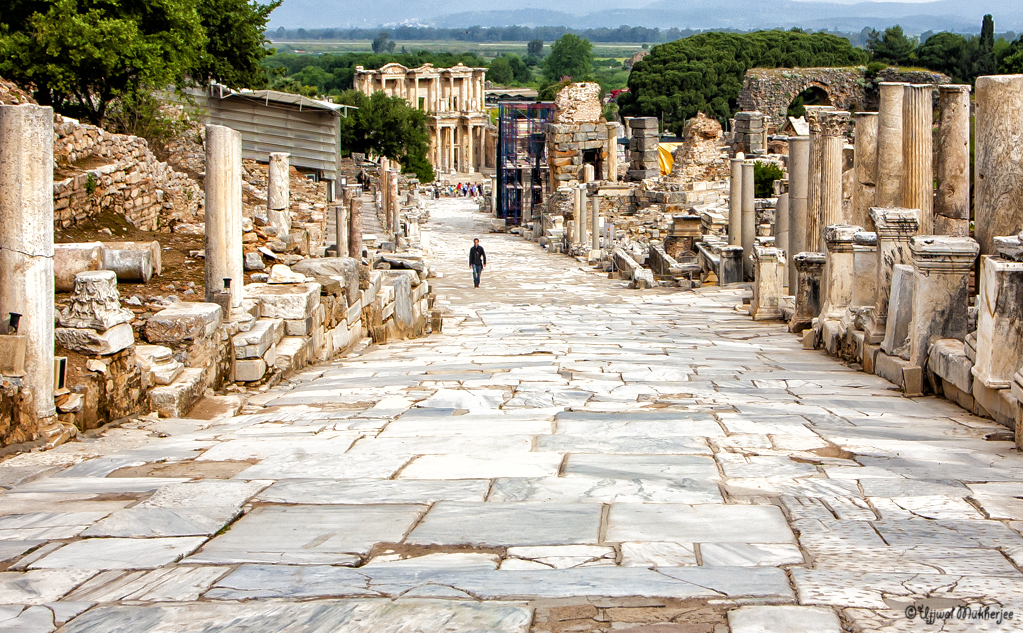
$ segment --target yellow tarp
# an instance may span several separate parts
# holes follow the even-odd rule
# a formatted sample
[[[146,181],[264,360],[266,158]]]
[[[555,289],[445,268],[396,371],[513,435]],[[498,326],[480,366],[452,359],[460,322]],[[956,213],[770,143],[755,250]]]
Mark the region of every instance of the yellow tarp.
[[[669,175],[673,166],[673,155],[677,148],[681,146],[681,143],[660,143],[658,147],[658,159],[661,175]]]

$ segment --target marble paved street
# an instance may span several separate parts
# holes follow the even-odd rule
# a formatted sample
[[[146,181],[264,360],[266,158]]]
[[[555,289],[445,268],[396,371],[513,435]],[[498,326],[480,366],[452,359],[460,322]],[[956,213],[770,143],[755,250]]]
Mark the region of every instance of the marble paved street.
[[[630,290],[564,255],[551,255],[513,235],[485,233],[487,218],[463,200],[430,201],[432,221],[422,230],[441,278],[432,280],[446,314],[443,335],[364,348],[347,359],[311,368],[249,402],[242,415],[227,419],[142,421],[47,452],[12,456],[0,466],[0,630],[155,633],[184,631],[453,632],[601,631],[741,633],[807,631],[1006,631],[1023,629],[1023,461],[1001,428],[936,398],[905,399],[886,382],[802,347],[779,323],[754,323],[735,309],[740,290]],[[924,622],[924,614],[967,604],[1004,618]],[[478,235],[490,258],[481,289],[473,289],[466,251]]]

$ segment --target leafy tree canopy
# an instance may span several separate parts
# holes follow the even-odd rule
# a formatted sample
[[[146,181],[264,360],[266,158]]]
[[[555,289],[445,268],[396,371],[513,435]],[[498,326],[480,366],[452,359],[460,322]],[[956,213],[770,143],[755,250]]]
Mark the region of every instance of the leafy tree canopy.
[[[644,59],[636,63],[628,81],[630,92],[619,95],[618,102],[625,116],[664,116],[666,127],[681,137],[685,121],[700,112],[725,120],[738,110],[737,98],[747,70],[756,67],[811,67],[826,66],[839,67],[865,64],[868,60],[867,52],[855,48],[845,39],[823,33],[807,34],[798,32],[764,31],[750,34],[706,33],[654,47]]]
[[[570,77],[577,82],[592,80],[593,74],[593,64],[594,60],[591,41],[570,33],[564,35],[555,42],[550,53],[544,61],[544,76],[549,81],[558,81],[564,77]]]
[[[343,156],[355,152],[385,156],[400,163],[404,173],[414,173],[421,182],[432,182],[435,176],[427,158],[429,139],[425,114],[421,111],[408,106],[401,97],[389,97],[380,90],[368,97],[359,91],[349,90],[340,95],[338,102],[357,107],[359,110],[349,110],[347,116],[340,120],[340,146]]]
[[[260,88],[266,85],[266,75],[260,63],[263,58],[275,51],[266,47],[267,40],[263,35],[271,13],[283,0],[271,0],[266,4],[248,0],[198,0],[196,6],[207,40],[207,45],[191,74],[196,81],[203,83],[214,80],[233,88]]]
[[[527,55],[537,57],[542,57],[543,55],[544,41],[541,39],[533,39],[528,42],[527,47]]]
[[[871,53],[874,60],[895,65],[907,65],[916,59],[915,53],[916,45],[914,40],[906,36],[901,26],[897,25],[886,29],[881,33],[873,29],[868,36],[867,49]]]

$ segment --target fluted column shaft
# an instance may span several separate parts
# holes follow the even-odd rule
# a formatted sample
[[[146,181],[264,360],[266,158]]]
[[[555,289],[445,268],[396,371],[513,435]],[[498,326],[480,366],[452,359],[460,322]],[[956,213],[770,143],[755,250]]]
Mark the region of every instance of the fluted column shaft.
[[[824,228],[828,226],[846,224],[843,212],[843,186],[842,179],[844,135],[850,116],[848,112],[826,112],[819,115],[821,154],[821,191],[819,235],[815,235],[818,252],[827,252],[827,244],[824,234]]]
[[[805,246],[813,252],[824,252],[818,250],[822,232],[821,213],[822,158],[823,142],[821,138],[821,129],[820,116],[823,111],[834,110],[832,106],[811,106],[806,108],[805,116],[810,129],[808,181],[807,188],[807,214]]]
[[[925,235],[933,234],[933,201],[934,197],[933,146],[933,85],[910,85],[904,87],[903,104],[903,150],[902,207],[920,210],[920,234]]]
[[[908,84],[883,82],[879,84],[880,103],[878,116],[876,206],[880,208],[893,208],[901,205],[903,134],[903,96],[904,88]]]
[[[969,237],[970,169],[970,85],[939,86],[939,113],[936,155],[937,192],[934,203],[934,234],[964,237]]]
[[[995,255],[994,238],[1018,233],[1023,223],[1023,163],[1020,152],[1023,147],[1023,125],[1020,114],[1023,110],[1023,75],[1002,75],[978,78],[976,83],[975,160],[974,204],[975,212],[975,234],[983,254]]]

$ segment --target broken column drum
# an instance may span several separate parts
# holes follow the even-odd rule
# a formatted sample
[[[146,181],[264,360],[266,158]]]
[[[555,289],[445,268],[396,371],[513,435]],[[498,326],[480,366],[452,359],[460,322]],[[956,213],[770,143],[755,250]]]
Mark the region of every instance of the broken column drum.
[[[743,157],[741,153],[730,161],[730,165],[729,216],[728,234],[729,238],[729,245],[742,246],[742,218],[741,213],[742,185],[742,169]]]
[[[788,286],[790,294],[794,294],[798,284],[798,274],[792,262],[795,254],[806,251],[807,196],[809,161],[809,136],[800,136],[789,139],[789,230],[787,254],[789,279]]]
[[[879,344],[884,338],[887,319],[893,267],[910,261],[909,241],[917,233],[919,226],[919,212],[913,209],[891,208],[871,208],[870,214],[875,226],[877,236],[876,295],[875,304],[871,319],[871,325],[867,333],[867,341],[871,344]]]
[[[934,234],[969,237],[970,185],[970,85],[947,85],[938,87],[939,97],[939,116],[936,139],[936,169],[937,191],[934,201]]]
[[[903,151],[901,207],[920,210],[920,235],[929,235],[933,233],[933,180],[933,85],[909,85],[904,87],[903,104]]]
[[[53,108],[27,104],[15,106],[0,105],[0,332],[8,334],[9,314],[21,314],[18,334],[26,337],[25,382],[32,394],[36,416],[41,420],[55,415],[53,394],[54,374],[53,167]]]
[[[753,278],[753,249],[755,242],[757,228],[755,202],[755,179],[754,175],[755,165],[753,161],[744,161],[742,165],[741,226],[743,257],[743,271],[746,278]]]
[[[853,214],[850,223],[873,229],[868,209],[875,206],[877,170],[877,141],[879,117],[878,113],[858,113],[854,115],[855,126],[854,153],[855,185],[853,193]]]
[[[287,235],[291,230],[290,202],[290,153],[271,153],[269,157],[268,176],[268,216],[270,225],[277,229],[279,234]]]
[[[1023,125],[1020,114],[1023,110],[1023,75],[980,76],[976,83],[974,207],[975,211],[975,234],[983,254],[995,254],[994,237],[1016,234],[1023,226],[1023,162],[1019,153],[1023,147]]]
[[[968,310],[970,302],[969,282],[974,263],[979,252],[979,244],[971,238],[946,236],[923,235],[913,237],[910,242],[915,281],[914,286],[913,314],[910,335],[910,362],[920,368],[926,363],[931,343],[941,339],[952,339],[963,340],[968,333]]]
[[[213,303],[224,288],[224,279],[231,279],[229,291],[231,307],[240,307],[243,294],[242,206],[241,149],[241,133],[227,127],[208,124],[206,145],[205,208],[205,301]]]
[[[879,102],[877,148],[876,206],[880,208],[893,208],[901,206],[902,169],[903,161],[903,99],[904,87],[909,84],[900,83],[882,82],[879,86]]]
[[[819,116],[821,155],[821,170],[820,233],[817,237],[816,248],[812,240],[809,245],[820,252],[826,252],[825,227],[848,223],[843,213],[843,190],[842,181],[845,134],[850,116],[848,112],[822,112]]]
[[[823,253],[809,252],[797,253],[793,258],[793,267],[797,270],[798,278],[793,315],[789,323],[790,332],[798,333],[810,327],[813,319],[817,317],[820,312],[820,293],[822,272],[827,258]]]

